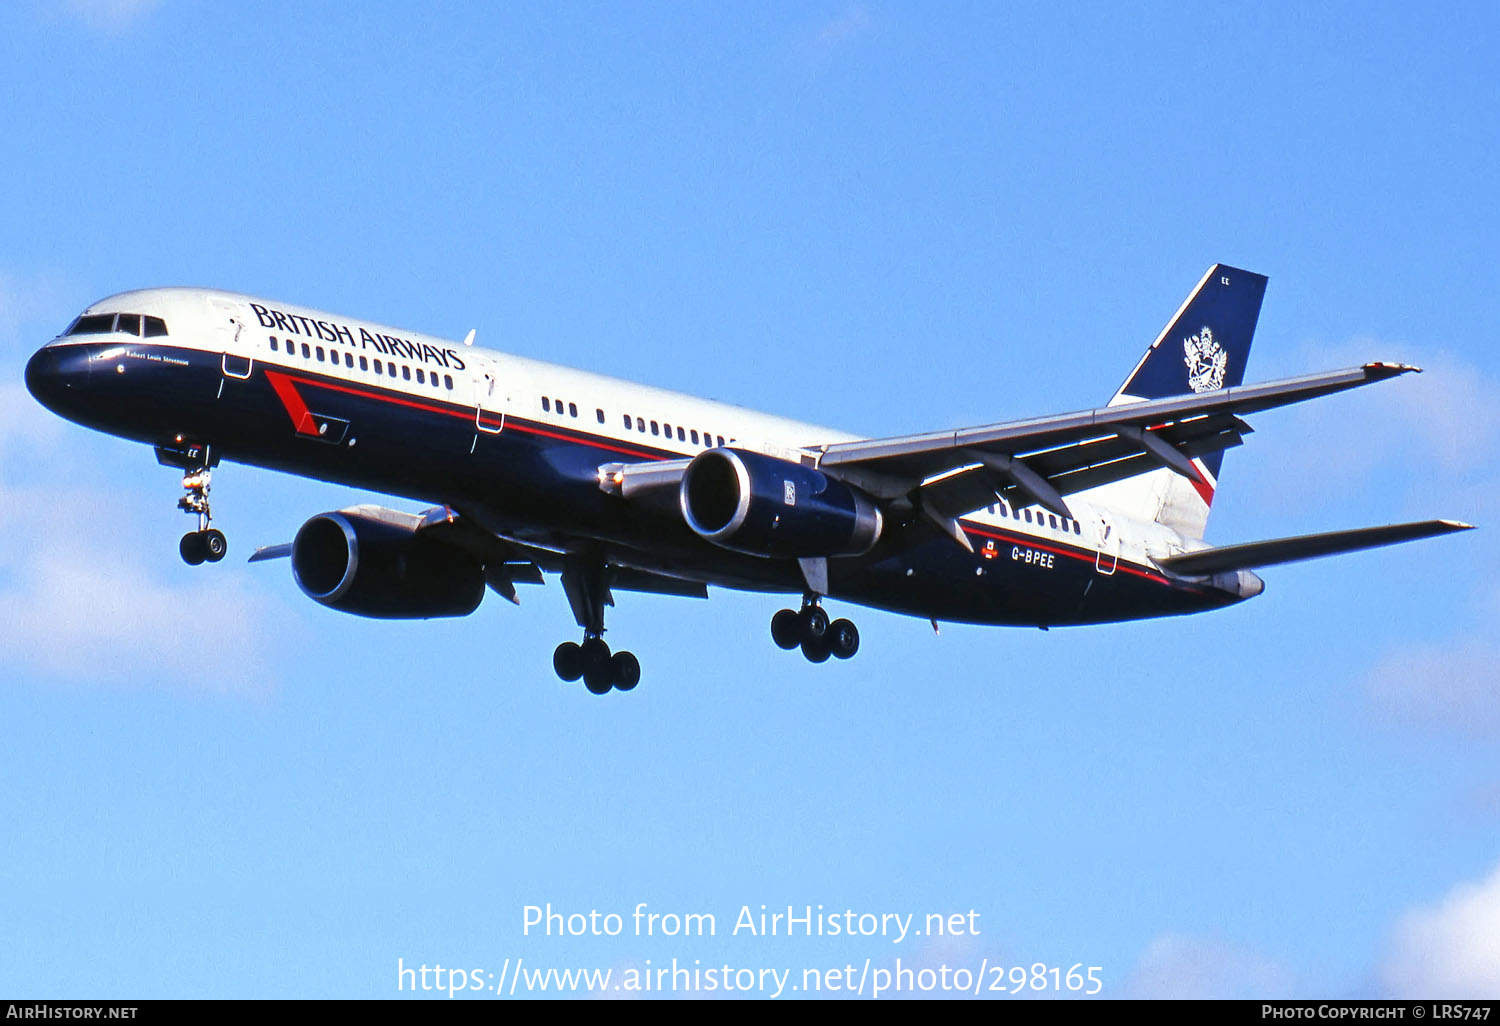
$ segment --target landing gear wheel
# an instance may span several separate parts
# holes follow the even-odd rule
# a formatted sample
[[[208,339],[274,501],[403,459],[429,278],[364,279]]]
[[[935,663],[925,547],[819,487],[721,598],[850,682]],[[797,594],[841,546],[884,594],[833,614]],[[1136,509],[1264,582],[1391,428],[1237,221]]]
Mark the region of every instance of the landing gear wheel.
[[[821,640],[829,628],[829,616],[819,605],[806,605],[798,615],[801,632],[801,638],[804,642]]]
[[[583,676],[586,688],[593,694],[600,695],[607,693],[613,685],[612,674],[612,662],[609,647],[600,637],[586,638],[580,648],[583,665]]]
[[[200,533],[202,538],[202,547],[206,561],[215,562],[222,560],[227,552],[227,541],[223,533],[216,529],[209,529]]]
[[[640,679],[640,666],[636,657],[628,651],[623,651],[615,654],[611,661],[611,671],[614,687],[622,691],[629,691],[636,687]]]
[[[850,659],[859,649],[859,635],[856,627],[850,620],[841,618],[832,622],[824,639],[832,655],[840,659]]]
[[[609,666],[605,666],[585,672],[584,679],[586,689],[592,694],[601,695],[608,693],[612,687],[612,683],[609,677]]]
[[[826,638],[809,638],[802,641],[801,646],[802,653],[810,662],[821,663],[828,660],[831,653]]]
[[[585,664],[581,648],[576,642],[563,642],[555,649],[553,660],[554,671],[560,679],[566,682],[575,682],[583,675]]]
[[[785,650],[795,649],[800,644],[802,636],[801,621],[797,612],[789,609],[782,609],[773,616],[771,623],[771,632],[773,640],[777,646]]]
[[[181,557],[188,565],[200,565],[208,558],[208,552],[201,532],[191,532],[184,535],[180,540],[179,549]]]

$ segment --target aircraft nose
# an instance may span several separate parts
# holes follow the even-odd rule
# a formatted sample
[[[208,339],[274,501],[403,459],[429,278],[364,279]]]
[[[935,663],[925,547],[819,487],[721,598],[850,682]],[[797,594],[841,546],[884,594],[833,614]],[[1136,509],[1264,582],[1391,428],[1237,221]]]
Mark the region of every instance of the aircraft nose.
[[[38,402],[55,412],[59,412],[59,407],[66,405],[68,397],[76,385],[80,384],[87,373],[86,366],[80,364],[77,352],[71,353],[62,347],[48,346],[37,351],[28,362],[25,371],[25,383],[28,390]]]

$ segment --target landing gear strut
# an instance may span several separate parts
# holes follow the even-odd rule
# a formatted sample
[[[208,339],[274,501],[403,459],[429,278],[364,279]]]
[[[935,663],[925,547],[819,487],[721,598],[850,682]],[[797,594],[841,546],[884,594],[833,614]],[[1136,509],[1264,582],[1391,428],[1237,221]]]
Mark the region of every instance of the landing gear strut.
[[[859,648],[859,634],[854,624],[845,618],[831,621],[821,606],[818,594],[805,594],[800,611],[782,609],[773,616],[771,623],[772,638],[778,646],[787,650],[800,647],[805,657],[811,662],[822,663],[832,656],[841,659],[851,658]]]
[[[211,514],[208,496],[211,482],[211,470],[206,467],[186,468],[181,484],[187,493],[178,500],[178,508],[198,518],[198,530],[184,535],[180,541],[179,550],[184,561],[190,565],[197,565],[206,562],[217,562],[223,559],[227,551],[227,542],[222,532],[210,527]]]
[[[613,689],[631,691],[640,681],[640,664],[634,655],[627,651],[613,653],[602,637],[604,630],[604,606],[614,604],[606,579],[607,568],[602,560],[579,558],[569,561],[562,574],[562,583],[578,624],[585,631],[582,643],[564,642],[555,649],[553,660],[554,670],[563,681],[572,682],[582,678],[587,689],[593,694],[602,695]]]

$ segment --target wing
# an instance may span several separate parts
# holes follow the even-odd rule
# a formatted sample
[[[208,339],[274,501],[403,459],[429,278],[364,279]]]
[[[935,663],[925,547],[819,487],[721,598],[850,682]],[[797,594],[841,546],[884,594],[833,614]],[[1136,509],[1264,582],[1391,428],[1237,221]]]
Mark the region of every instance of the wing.
[[[1370,363],[1358,367],[1206,392],[955,430],[805,447],[800,459],[894,506],[910,503],[947,533],[968,547],[956,517],[1001,498],[1019,506],[1038,504],[1062,516],[1072,517],[1064,496],[1164,467],[1193,480],[1199,475],[1191,459],[1239,445],[1251,429],[1240,417],[1419,371],[1413,365]],[[602,489],[627,497],[678,485],[690,459],[633,464],[610,463],[599,468]]]

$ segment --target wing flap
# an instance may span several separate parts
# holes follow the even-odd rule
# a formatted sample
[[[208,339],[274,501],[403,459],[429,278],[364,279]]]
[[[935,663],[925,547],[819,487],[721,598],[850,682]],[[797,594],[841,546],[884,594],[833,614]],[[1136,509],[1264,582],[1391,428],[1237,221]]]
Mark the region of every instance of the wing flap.
[[[1193,576],[1260,567],[1315,558],[1363,549],[1382,546],[1471,529],[1473,525],[1453,520],[1433,520],[1290,537],[1265,541],[1211,548],[1157,560],[1158,565],[1175,573]]]

